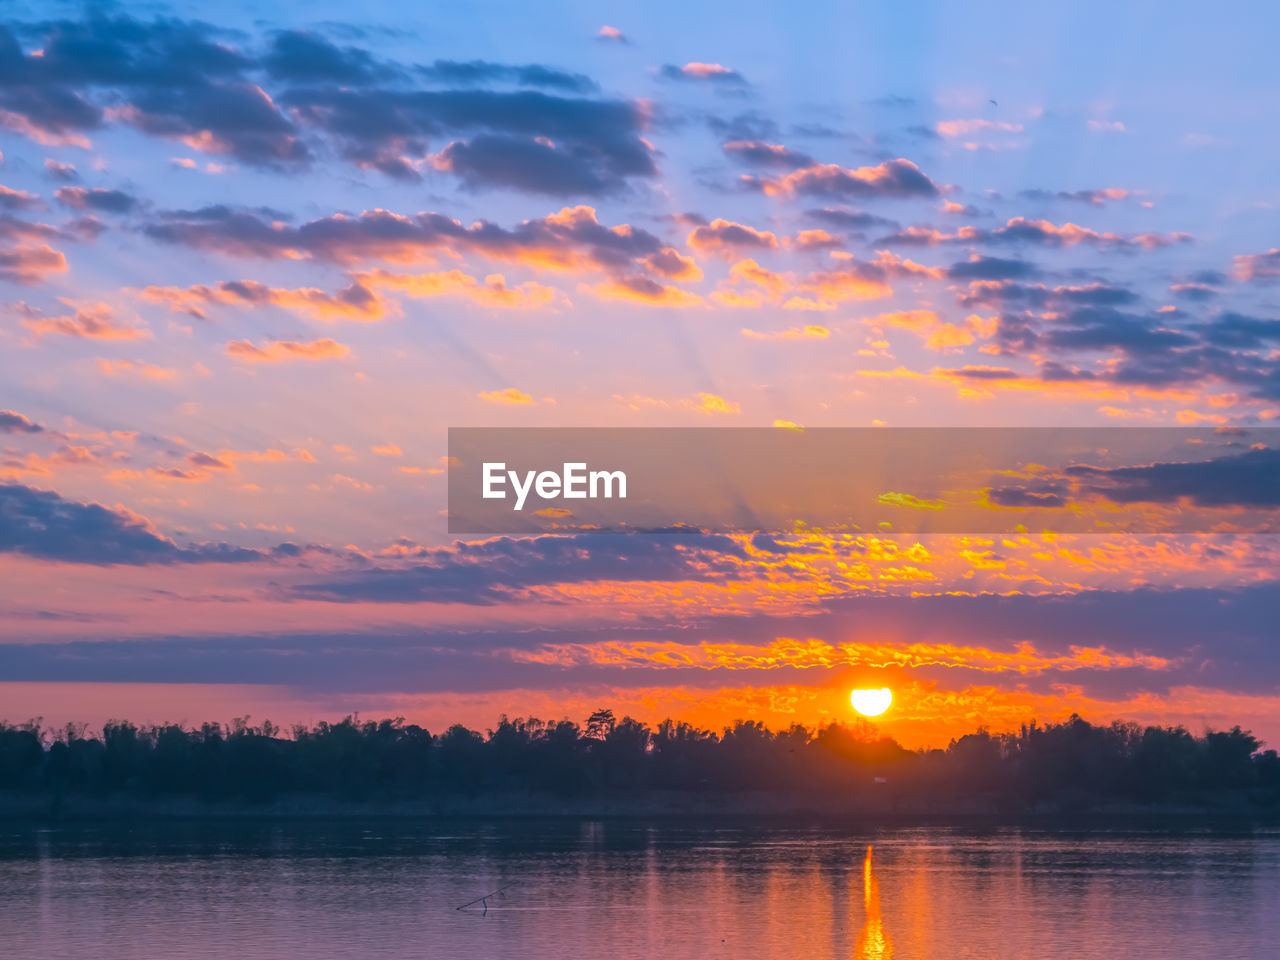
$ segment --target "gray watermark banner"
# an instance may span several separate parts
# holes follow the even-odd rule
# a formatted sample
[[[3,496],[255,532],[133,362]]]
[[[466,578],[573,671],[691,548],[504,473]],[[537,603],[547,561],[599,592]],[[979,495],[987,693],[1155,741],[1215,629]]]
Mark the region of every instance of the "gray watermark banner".
[[[836,533],[982,534],[1050,531],[1084,533],[1270,533],[1280,531],[1280,430],[1273,428],[453,428],[449,429],[448,528],[451,533],[479,534],[567,532],[786,531],[808,526]]]

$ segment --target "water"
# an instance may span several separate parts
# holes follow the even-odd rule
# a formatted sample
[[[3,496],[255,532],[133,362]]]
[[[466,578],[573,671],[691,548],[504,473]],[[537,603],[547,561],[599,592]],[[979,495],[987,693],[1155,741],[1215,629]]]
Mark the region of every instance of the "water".
[[[1148,958],[1275,958],[1280,939],[1280,835],[1270,831],[1085,833],[1027,830],[904,829],[877,831],[792,826],[518,822],[439,824],[384,821],[364,824],[159,824],[146,827],[0,828],[0,955],[9,960],[136,960],[315,960],[319,958],[557,960],[838,958],[920,960],[1144,960]],[[506,892],[460,912],[455,907],[506,884]]]

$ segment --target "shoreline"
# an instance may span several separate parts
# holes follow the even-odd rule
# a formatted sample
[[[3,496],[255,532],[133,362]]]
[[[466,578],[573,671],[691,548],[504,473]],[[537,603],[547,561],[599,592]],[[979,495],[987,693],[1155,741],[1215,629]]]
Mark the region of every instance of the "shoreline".
[[[68,823],[119,822],[230,822],[404,820],[431,821],[508,820],[549,822],[591,820],[693,822],[730,819],[743,821],[800,820],[892,826],[969,825],[1010,826],[1073,822],[1095,825],[1153,822],[1280,823],[1280,806],[1259,803],[1244,796],[1227,796],[1219,802],[1139,803],[1051,801],[1014,809],[983,801],[936,804],[866,802],[865,798],[788,797],[771,794],[666,794],[641,797],[588,797],[567,799],[535,794],[512,794],[477,797],[446,796],[422,800],[381,800],[351,801],[314,797],[285,797],[266,803],[118,796],[101,798],[67,797],[56,800],[47,796],[0,792],[0,817],[11,822]]]

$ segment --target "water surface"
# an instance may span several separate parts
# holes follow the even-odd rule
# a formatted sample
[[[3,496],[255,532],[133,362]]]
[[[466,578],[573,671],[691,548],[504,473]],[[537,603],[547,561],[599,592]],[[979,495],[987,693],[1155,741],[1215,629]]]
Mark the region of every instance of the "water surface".
[[[708,958],[896,958],[908,960],[1142,960],[1146,958],[1275,958],[1280,935],[1280,835],[1270,832],[1193,830],[1110,833],[1033,830],[900,829],[873,831],[828,827],[606,822],[516,822],[437,824],[387,820],[375,823],[202,823],[120,827],[0,828],[0,954],[9,960],[83,958],[97,960],[256,960],[502,958],[513,960],[704,960]],[[506,891],[460,911],[456,907],[508,884]]]

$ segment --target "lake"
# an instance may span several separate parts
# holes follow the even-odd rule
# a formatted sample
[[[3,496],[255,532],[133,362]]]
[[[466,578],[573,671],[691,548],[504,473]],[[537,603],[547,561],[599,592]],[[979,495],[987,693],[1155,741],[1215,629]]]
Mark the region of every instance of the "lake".
[[[845,827],[747,824],[532,821],[431,823],[385,820],[362,822],[200,822],[123,826],[0,826],[0,955],[9,960],[64,958],[175,960],[316,960],[320,958],[574,960],[750,958],[898,958],[902,960],[1143,960],[1147,958],[1275,958],[1280,937],[1280,836],[1272,830],[1157,829],[1111,833],[1021,828],[927,828],[862,830]],[[461,910],[456,907],[503,887],[504,891]]]

